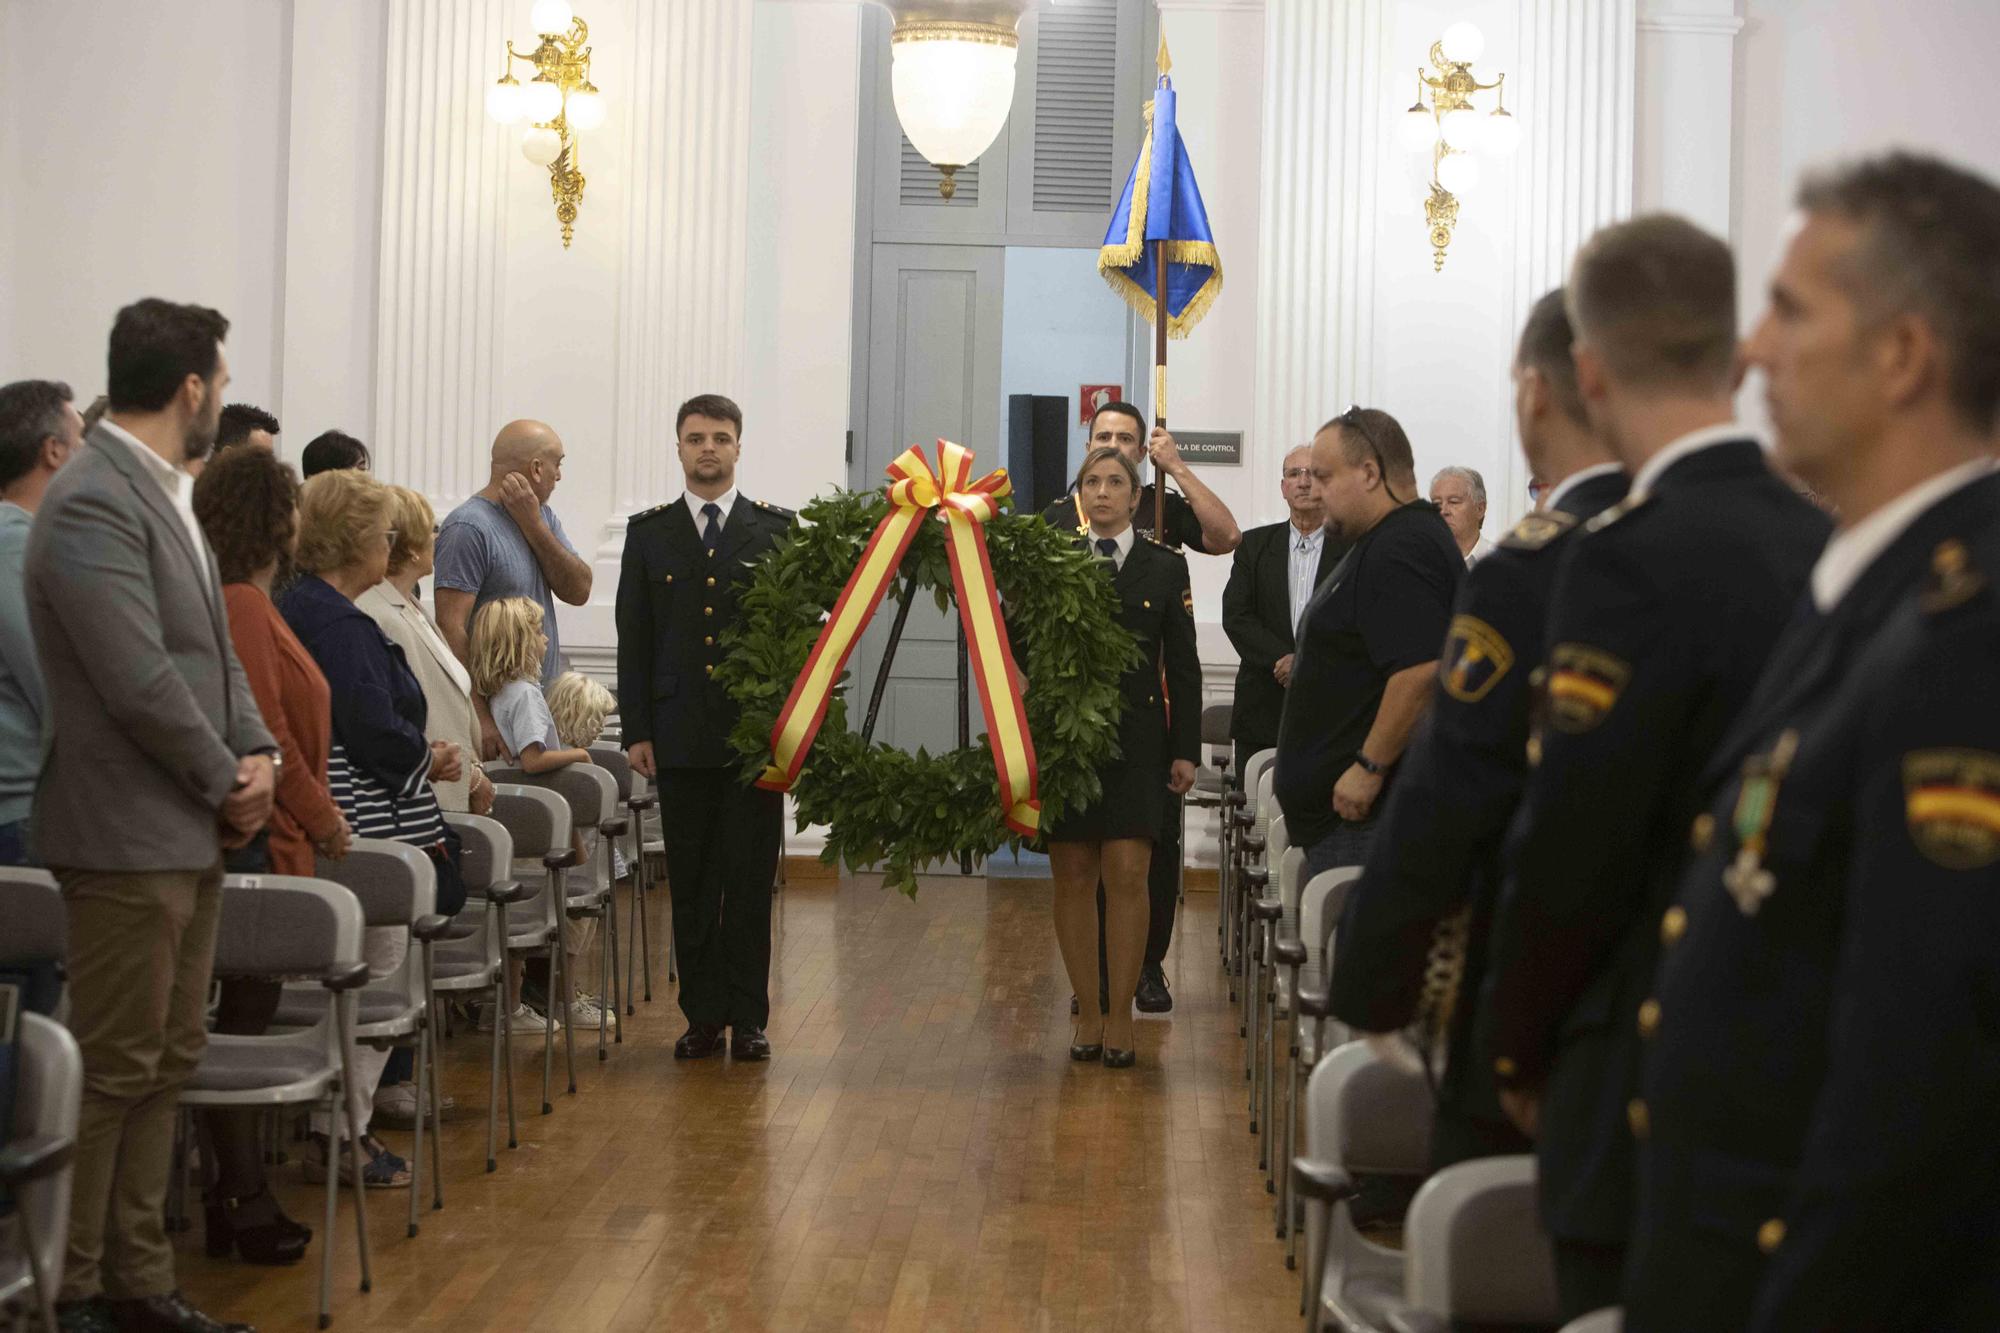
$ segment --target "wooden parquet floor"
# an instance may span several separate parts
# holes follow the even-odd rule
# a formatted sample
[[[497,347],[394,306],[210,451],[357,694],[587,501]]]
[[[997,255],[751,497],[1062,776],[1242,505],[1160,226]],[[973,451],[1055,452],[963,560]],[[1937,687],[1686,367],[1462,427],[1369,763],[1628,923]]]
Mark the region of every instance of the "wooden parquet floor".
[[[1285,1269],[1247,1125],[1239,1040],[1214,953],[1214,896],[1190,895],[1168,964],[1177,1010],[1139,1023],[1140,1065],[1126,1072],[1068,1062],[1068,990],[1054,942],[1047,881],[935,878],[913,903],[866,880],[797,882],[781,897],[773,970],[772,1062],[738,1067],[723,1059],[676,1065],[670,1047],[684,1027],[663,969],[605,1065],[578,1033],[578,1096],[556,1095],[553,1115],[538,1115],[540,1041],[515,1039],[521,1147],[501,1150],[497,1174],[483,1171],[487,1039],[463,1029],[444,1047],[444,1086],[464,1108],[445,1128],[446,1209],[422,1212],[422,1235],[408,1239],[403,1191],[370,1193],[375,1289],[360,1294],[350,1206],[343,1197],[336,1254],[334,1329],[553,1330],[1278,1330],[1296,1327],[1297,1277]],[[321,1235],[297,1267],[273,1270],[204,1258],[198,1221],[178,1250],[183,1289],[209,1313],[285,1330],[312,1328]],[[321,1195],[292,1165],[275,1169],[275,1186],[288,1211],[318,1229]],[[411,1136],[387,1131],[383,1139],[407,1156]]]

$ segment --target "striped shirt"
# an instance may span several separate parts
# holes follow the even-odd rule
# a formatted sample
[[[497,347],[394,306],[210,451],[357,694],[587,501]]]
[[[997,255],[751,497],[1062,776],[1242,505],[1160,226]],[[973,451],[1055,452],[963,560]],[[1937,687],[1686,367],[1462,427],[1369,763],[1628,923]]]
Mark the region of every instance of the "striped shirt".
[[[331,748],[328,765],[329,790],[346,817],[355,836],[396,840],[427,848],[444,839],[444,819],[429,783],[429,756],[398,792],[393,792],[350,764],[343,746],[336,737]]]

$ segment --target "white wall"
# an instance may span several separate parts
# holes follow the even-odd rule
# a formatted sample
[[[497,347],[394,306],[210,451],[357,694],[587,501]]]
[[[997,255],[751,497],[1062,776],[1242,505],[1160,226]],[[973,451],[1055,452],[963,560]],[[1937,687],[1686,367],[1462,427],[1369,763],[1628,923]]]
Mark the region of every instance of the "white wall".
[[[1010,247],[1005,253],[998,440],[1007,440],[1008,399],[1015,394],[1058,395],[1068,402],[1069,473],[1080,465],[1087,432],[1079,420],[1078,388],[1084,384],[1123,383],[1128,345],[1128,308],[1096,272],[1097,250],[1044,247]],[[1128,396],[1139,387],[1126,385]]]
[[[250,0],[7,0],[0,66],[10,125],[0,165],[14,236],[0,318],[9,355],[0,376],[65,378],[85,402],[103,389],[106,336],[118,307],[148,295],[212,305],[233,321],[228,345],[234,380],[229,398],[274,404],[280,391],[291,5]]]

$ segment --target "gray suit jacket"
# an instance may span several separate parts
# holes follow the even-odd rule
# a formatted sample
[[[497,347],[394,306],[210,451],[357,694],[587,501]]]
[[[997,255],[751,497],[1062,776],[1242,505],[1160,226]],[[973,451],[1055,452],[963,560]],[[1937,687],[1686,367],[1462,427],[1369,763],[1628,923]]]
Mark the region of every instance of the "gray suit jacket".
[[[195,548],[175,506],[124,444],[99,427],[53,481],[38,511],[28,548],[25,574],[30,615],[49,700],[44,756],[33,816],[33,845],[37,857],[50,866],[75,869],[152,871],[208,869],[220,860],[218,814],[234,783],[239,755],[274,749],[232,645],[216,567],[205,543]]]

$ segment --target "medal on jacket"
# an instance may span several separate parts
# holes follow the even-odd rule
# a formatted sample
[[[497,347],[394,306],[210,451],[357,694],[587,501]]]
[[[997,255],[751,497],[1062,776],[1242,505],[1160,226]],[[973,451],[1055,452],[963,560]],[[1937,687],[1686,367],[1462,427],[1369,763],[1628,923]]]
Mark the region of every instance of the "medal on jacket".
[[[1796,729],[1784,731],[1768,754],[1747,759],[1732,822],[1739,848],[1734,861],[1722,876],[1724,885],[1745,916],[1755,915],[1776,887],[1774,875],[1762,865],[1779,789],[1796,754],[1799,738]]]

